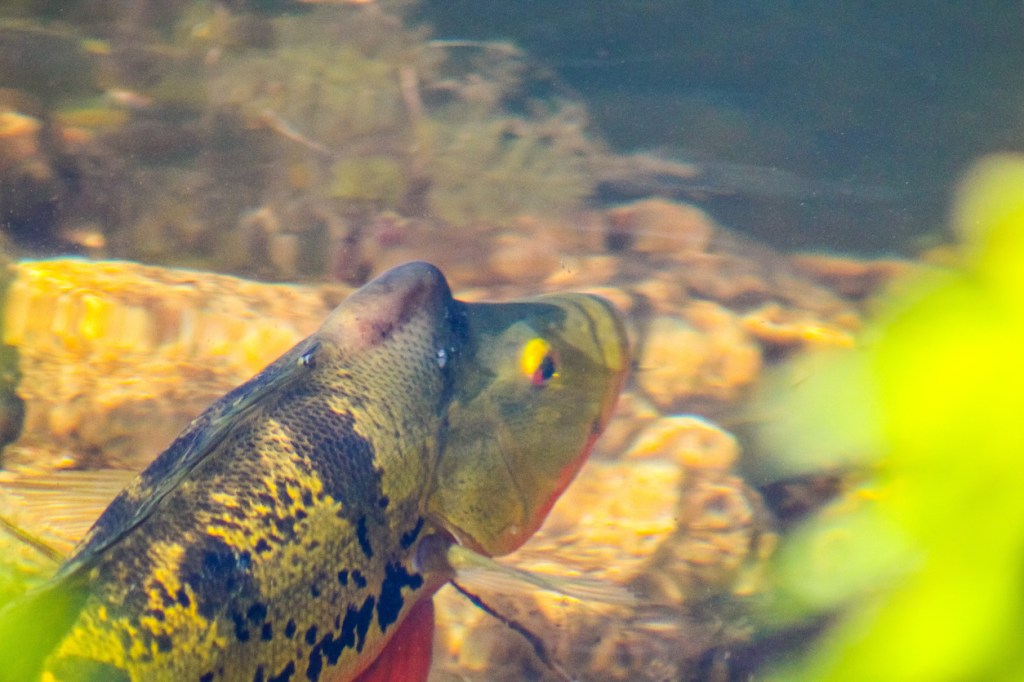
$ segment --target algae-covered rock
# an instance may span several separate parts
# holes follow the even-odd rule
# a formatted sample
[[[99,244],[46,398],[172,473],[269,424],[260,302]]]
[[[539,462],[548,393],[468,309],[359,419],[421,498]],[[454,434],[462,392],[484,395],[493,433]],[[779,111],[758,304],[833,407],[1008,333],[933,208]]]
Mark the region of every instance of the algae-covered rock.
[[[429,210],[438,217],[457,225],[464,225],[478,222],[505,225],[522,215],[559,216],[579,208],[593,186],[591,171],[595,147],[586,137],[584,124],[570,116],[535,121],[492,114],[484,117],[453,117],[434,120],[425,130],[429,145],[435,152],[430,164],[431,187],[428,200]]]
[[[337,162],[331,168],[333,177],[328,191],[330,196],[347,202],[360,203],[383,208],[396,208],[405,193],[406,178],[403,169],[397,161],[382,156],[351,157]]]

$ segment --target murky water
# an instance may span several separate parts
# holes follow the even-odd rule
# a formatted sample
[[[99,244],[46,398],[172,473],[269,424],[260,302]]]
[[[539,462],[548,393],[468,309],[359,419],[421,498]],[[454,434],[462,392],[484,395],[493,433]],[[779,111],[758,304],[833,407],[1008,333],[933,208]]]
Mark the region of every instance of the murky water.
[[[772,417],[749,399],[786,362],[817,350],[850,350],[889,286],[920,270],[919,256],[941,263],[952,186],[969,161],[987,151],[1022,147],[1020,11],[926,6],[844,10],[799,3],[756,11],[745,3],[570,3],[510,10],[501,3],[372,2],[282,3],[18,3],[0,10],[0,215],[6,258],[3,311],[1,512],[65,554],[129,476],[144,467],[200,409],[310,333],[352,288],[397,263],[419,258],[439,265],[460,298],[478,301],[573,289],[601,294],[622,311],[633,348],[633,371],[614,418],[587,465],[535,537],[508,562],[542,574],[581,576],[631,590],[629,603],[601,603],[533,589],[481,587],[488,604],[544,641],[553,664],[542,662],[526,638],[447,589],[440,594],[432,680],[555,678],[560,667],[575,679],[719,680],[761,678],[774,662],[806,647],[822,621],[765,624],[771,558],[795,525],[851,484],[845,474],[814,472],[789,480],[753,427]],[[22,540],[7,539],[11,580],[0,582],[0,596],[9,597],[53,568]]]

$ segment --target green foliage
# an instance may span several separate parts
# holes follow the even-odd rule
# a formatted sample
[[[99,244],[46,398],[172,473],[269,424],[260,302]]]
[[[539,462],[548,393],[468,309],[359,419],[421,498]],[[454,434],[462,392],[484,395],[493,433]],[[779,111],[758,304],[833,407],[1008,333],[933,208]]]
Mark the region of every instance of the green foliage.
[[[802,661],[776,673],[779,680],[877,681],[1006,680],[1024,678],[1024,650],[1019,643],[1024,624],[1024,561],[1024,435],[1020,414],[1024,367],[1024,157],[1005,155],[984,160],[965,181],[954,220],[964,240],[962,264],[953,270],[928,272],[889,302],[883,315],[869,328],[859,353],[826,364],[791,391],[797,396],[780,446],[783,462],[796,469],[855,464],[870,472],[870,479],[831,506],[784,543],[778,560],[779,620],[842,608],[838,622]]]

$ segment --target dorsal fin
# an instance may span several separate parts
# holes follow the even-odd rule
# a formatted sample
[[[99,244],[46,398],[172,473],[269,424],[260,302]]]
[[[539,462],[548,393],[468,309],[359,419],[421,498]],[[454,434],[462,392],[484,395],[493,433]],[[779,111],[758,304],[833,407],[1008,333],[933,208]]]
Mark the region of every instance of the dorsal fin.
[[[315,363],[313,357],[321,346],[315,334],[299,344],[245,383],[231,391],[210,406],[186,428],[164,452],[110,504],[87,535],[79,549],[57,572],[55,579],[60,579],[80,571],[150,516],[166,495],[176,488],[224,439],[228,434],[269,397],[276,395],[306,376]]]

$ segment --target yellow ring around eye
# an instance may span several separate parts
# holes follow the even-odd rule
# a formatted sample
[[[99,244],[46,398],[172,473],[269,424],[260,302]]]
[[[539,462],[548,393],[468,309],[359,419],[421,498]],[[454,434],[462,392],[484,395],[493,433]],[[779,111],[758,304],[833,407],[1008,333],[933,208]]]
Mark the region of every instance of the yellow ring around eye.
[[[524,346],[520,358],[520,368],[523,374],[532,379],[536,371],[540,368],[543,361],[549,354],[551,350],[551,345],[545,340],[540,337],[529,340]]]

